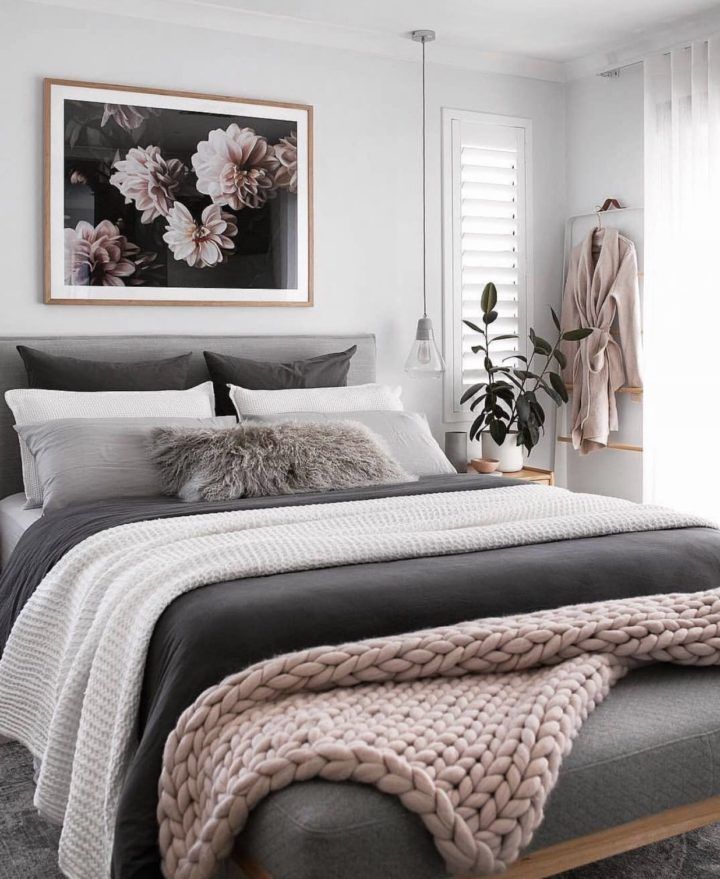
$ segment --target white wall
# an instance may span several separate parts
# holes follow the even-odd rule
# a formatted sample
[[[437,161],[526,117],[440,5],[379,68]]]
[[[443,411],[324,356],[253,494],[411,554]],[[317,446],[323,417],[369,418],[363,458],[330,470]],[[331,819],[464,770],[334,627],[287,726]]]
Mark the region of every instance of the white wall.
[[[379,378],[403,382],[402,367],[421,308],[421,245],[419,65],[383,57],[96,13],[14,2],[4,8],[0,70],[5,87],[1,91],[0,166],[3,182],[3,209],[0,216],[4,261],[0,334],[151,333],[224,332],[285,334],[370,331],[378,334]],[[44,76],[303,102],[315,105],[315,307],[311,309],[54,306],[42,305],[42,84]],[[536,302],[559,301],[561,234],[564,209],[564,101],[562,84],[431,65],[429,69],[430,141],[430,311],[440,330],[441,298],[440,159],[440,107],[452,106],[533,118],[536,162],[535,215]],[[441,417],[440,384],[420,385],[407,380],[406,404],[425,410],[437,428]]]
[[[616,197],[624,206],[643,206],[643,86],[642,67],[624,70],[618,79],[595,76],[566,83],[566,107],[567,215],[574,215],[591,211],[607,197]],[[642,455],[636,452],[603,450],[583,457],[559,443],[558,463],[561,475],[565,461],[567,485],[574,490],[613,495],[640,501],[642,497]],[[612,436],[612,440],[642,445],[642,405],[626,394],[618,394],[620,431]],[[642,236],[638,218],[628,216],[626,233],[637,241],[640,262],[642,262]]]

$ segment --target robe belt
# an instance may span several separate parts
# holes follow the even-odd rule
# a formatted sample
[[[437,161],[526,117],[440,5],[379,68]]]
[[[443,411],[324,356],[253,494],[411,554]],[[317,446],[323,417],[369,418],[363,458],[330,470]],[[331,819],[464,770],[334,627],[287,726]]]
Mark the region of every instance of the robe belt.
[[[610,332],[610,328],[598,327],[590,327],[594,332],[580,342],[575,363],[581,366],[581,379],[588,380],[590,373],[597,374],[607,368],[610,388],[620,387],[624,380],[624,372],[622,366],[622,353],[620,347]],[[610,351],[617,352],[617,357],[610,356]],[[585,400],[585,405],[589,407],[590,403],[589,398]]]
[[[601,327],[590,327],[594,332],[581,342],[581,350],[583,354],[583,360],[592,372],[600,372],[606,365],[606,354],[609,347],[612,346],[618,348],[617,344],[610,333],[609,328]]]

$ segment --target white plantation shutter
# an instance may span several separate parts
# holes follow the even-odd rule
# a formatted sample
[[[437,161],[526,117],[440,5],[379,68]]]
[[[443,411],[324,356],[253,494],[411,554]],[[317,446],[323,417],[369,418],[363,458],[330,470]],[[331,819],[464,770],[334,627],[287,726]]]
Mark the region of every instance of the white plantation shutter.
[[[490,347],[495,363],[515,353],[525,353],[528,305],[526,225],[527,183],[528,121],[457,111],[444,111],[445,289],[446,348],[449,364],[445,386],[446,417],[448,421],[469,419],[468,404],[460,408],[459,401],[465,388],[486,378],[483,352],[473,353],[471,348],[482,339],[461,322],[464,318],[481,325],[480,297],[485,284],[491,281],[497,286],[499,318],[491,325],[492,335],[517,334],[521,339],[501,341]]]

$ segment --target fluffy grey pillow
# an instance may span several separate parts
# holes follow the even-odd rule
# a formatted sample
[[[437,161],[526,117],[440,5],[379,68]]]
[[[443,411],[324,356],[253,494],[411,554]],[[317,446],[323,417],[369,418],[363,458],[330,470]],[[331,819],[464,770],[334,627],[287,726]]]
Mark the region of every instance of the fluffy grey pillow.
[[[307,422],[270,425],[242,425],[224,430],[193,429],[178,427],[165,427],[154,430],[152,438],[152,457],[159,469],[161,485],[166,494],[177,495],[187,501],[206,500],[210,501],[262,496],[270,496],[410,481],[414,479],[397,464],[364,425],[352,422],[325,424]]]

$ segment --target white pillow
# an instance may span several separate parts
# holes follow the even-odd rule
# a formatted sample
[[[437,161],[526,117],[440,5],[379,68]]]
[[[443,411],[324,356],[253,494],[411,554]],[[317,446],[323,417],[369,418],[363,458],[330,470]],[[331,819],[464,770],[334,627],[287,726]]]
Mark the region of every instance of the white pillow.
[[[240,419],[243,415],[256,416],[295,412],[344,412],[378,410],[387,410],[400,411],[404,409],[400,398],[402,388],[376,384],[369,384],[337,387],[270,390],[250,390],[229,383],[229,395]]]
[[[214,395],[212,382],[207,382],[187,390],[143,391],[109,391],[87,392],[59,391],[40,389],[13,389],[5,392],[5,399],[14,416],[16,425],[32,424],[67,418],[158,417],[178,417],[209,418],[214,416]],[[25,442],[20,438],[23,478],[28,507],[41,506],[43,499],[41,486],[35,462]]]
[[[424,414],[404,411],[377,411],[290,413],[247,417],[259,423],[304,422],[335,423],[340,422],[358,422],[368,428],[378,437],[388,453],[407,473],[419,477],[456,473],[455,467],[449,461],[433,436]]]

